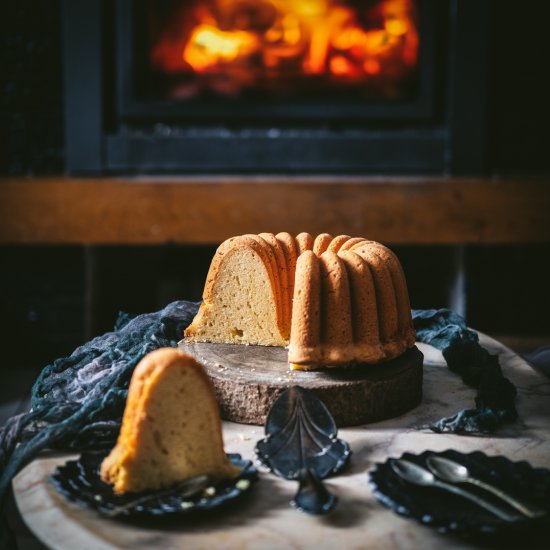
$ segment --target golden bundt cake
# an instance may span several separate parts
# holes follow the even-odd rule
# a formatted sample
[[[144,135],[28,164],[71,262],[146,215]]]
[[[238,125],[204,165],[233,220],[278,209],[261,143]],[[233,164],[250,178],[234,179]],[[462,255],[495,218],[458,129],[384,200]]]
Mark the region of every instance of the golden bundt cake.
[[[217,250],[209,271],[199,312],[184,334],[190,341],[288,346],[290,363],[296,368],[308,368],[356,363],[374,363],[395,358],[414,345],[415,337],[405,277],[399,261],[391,251],[380,243],[346,235],[334,237],[325,233],[314,237],[304,232],[294,238],[287,233],[273,234],[263,233],[259,235],[245,235],[228,239]]]
[[[135,369],[131,380],[120,433],[116,445],[101,465],[101,479],[114,486],[115,493],[136,492],[149,489],[159,489],[198,475],[207,474],[215,478],[226,478],[236,476],[239,471],[231,464],[224,451],[218,406],[209,380],[202,366],[192,357],[176,349],[164,347],[145,356]]]

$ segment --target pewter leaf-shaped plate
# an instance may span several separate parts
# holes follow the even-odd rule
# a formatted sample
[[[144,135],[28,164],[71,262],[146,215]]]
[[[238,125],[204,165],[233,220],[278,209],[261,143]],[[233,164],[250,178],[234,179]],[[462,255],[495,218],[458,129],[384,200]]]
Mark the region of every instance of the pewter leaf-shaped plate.
[[[292,480],[298,479],[304,471],[312,472],[317,478],[322,479],[340,470],[349,459],[350,451],[348,443],[337,438],[337,427],[330,413],[325,405],[314,393],[299,386],[293,386],[284,392],[271,407],[265,427],[266,437],[258,442],[255,451],[260,462],[281,477]]]

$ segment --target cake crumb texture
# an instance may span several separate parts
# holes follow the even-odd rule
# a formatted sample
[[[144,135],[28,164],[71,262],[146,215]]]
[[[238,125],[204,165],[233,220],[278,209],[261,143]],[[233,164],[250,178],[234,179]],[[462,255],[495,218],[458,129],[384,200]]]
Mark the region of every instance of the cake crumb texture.
[[[102,480],[113,485],[114,493],[136,492],[163,488],[198,475],[206,474],[216,479],[233,477],[239,472],[230,462],[224,451],[219,410],[211,384],[201,364],[192,357],[176,349],[162,348],[145,356],[135,369],[130,384],[121,429],[116,446],[102,463],[100,472]]]
[[[294,238],[287,233],[235,236],[222,243],[215,254],[206,281],[202,304],[197,315],[185,332],[188,341],[251,344],[271,346],[289,346],[288,360],[294,370],[361,363],[372,364],[396,358],[415,344],[415,337],[405,276],[399,261],[393,252],[378,242],[347,235],[332,236],[325,232],[314,238],[309,233],[301,233]]]

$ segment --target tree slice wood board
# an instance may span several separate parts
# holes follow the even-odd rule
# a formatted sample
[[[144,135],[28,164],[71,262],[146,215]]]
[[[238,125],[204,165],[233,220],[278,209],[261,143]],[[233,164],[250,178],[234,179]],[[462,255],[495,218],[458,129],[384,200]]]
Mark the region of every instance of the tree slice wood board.
[[[313,391],[327,406],[339,427],[363,424],[391,418],[405,413],[418,405],[422,397],[423,354],[415,346],[396,359],[375,365],[360,365],[309,371],[290,370],[287,361],[287,350],[281,347],[187,342],[181,341],[178,348],[192,355],[204,365],[214,387],[223,419],[239,423],[263,425],[272,404],[283,391],[294,384]]]

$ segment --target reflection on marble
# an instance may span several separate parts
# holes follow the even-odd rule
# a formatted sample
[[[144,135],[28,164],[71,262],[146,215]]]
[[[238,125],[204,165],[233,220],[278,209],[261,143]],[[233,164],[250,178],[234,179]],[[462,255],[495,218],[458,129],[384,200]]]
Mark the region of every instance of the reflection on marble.
[[[470,437],[433,433],[426,427],[436,420],[473,405],[475,390],[467,387],[446,366],[440,353],[427,345],[418,344],[425,357],[424,397],[420,406],[400,417],[373,424],[339,430],[339,436],[351,444],[352,454],[349,466],[339,475],[326,481],[330,490],[339,497],[339,504],[331,514],[323,517],[307,516],[288,506],[298,484],[282,480],[262,471],[260,481],[246,497],[223,509],[201,516],[190,516],[170,521],[133,524],[103,519],[94,513],[68,502],[53,489],[47,478],[56,465],[67,460],[69,455],[39,458],[26,467],[13,482],[16,501],[25,520],[33,532],[50,547],[58,549],[179,548],[255,549],[310,548],[321,549],[347,548],[385,548],[414,549],[475,547],[472,543],[437,534],[432,530],[395,515],[376,501],[367,483],[367,473],[373,464],[408,451],[457,449],[462,452],[481,450],[491,455],[503,454],[512,460],[527,460],[535,466],[550,467],[550,381],[535,371],[519,357],[490,338],[481,335],[481,343],[493,353],[498,353],[504,373],[518,388],[517,406],[520,419],[491,436]],[[255,442],[263,436],[263,428],[224,422],[225,449],[252,459]]]

